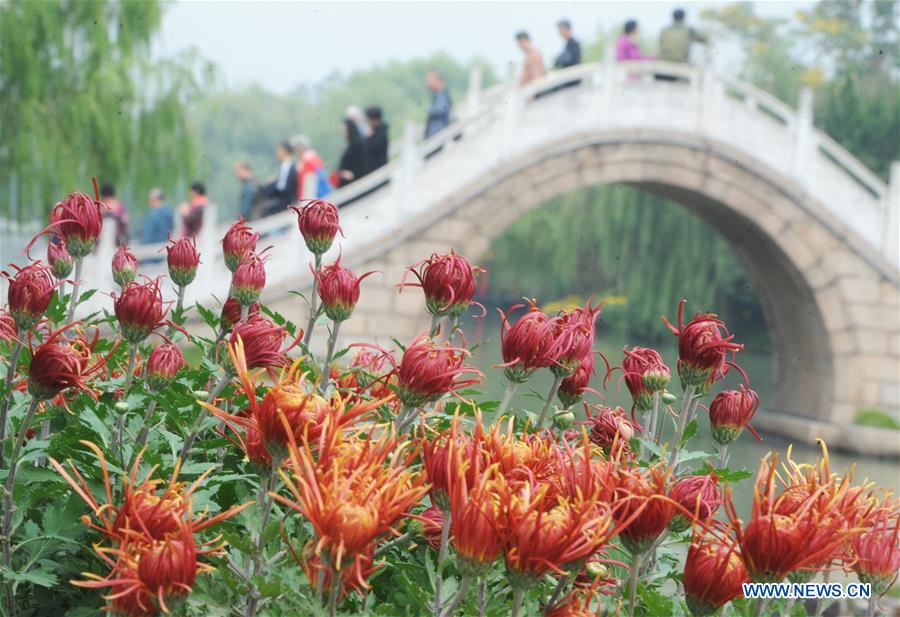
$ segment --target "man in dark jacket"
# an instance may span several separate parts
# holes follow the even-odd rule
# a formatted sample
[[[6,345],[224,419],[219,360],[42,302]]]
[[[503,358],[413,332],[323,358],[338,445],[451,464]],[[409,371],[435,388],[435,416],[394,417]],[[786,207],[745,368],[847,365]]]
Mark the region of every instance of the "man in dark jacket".
[[[563,51],[556,59],[554,65],[558,69],[562,69],[577,65],[581,63],[581,48],[579,42],[573,38],[571,24],[568,20],[562,20],[558,22],[558,30],[565,43]]]
[[[431,103],[428,109],[425,134],[426,139],[437,133],[449,125],[452,107],[452,101],[449,94],[446,89],[443,77],[436,71],[429,71],[426,75],[426,84],[432,95]]]
[[[564,41],[564,49],[555,60],[554,65],[555,69],[563,69],[580,64],[582,59],[582,54],[580,44],[572,35],[572,29],[570,21],[564,19],[559,21],[557,25],[559,33]],[[576,86],[580,84],[580,80],[574,80],[560,84],[550,91],[556,91],[570,87]]]
[[[371,106],[366,109],[366,115],[370,130],[369,134],[366,138],[367,160],[367,174],[387,164],[388,160],[388,151],[389,147],[388,134],[389,127],[383,120],[383,114],[381,108],[377,106]]]
[[[297,190],[298,182],[296,166],[294,161],[290,144],[282,141],[276,148],[276,156],[279,162],[279,166],[274,178],[266,188],[266,194],[269,199],[266,209],[266,214],[272,214],[282,211],[297,200]]]

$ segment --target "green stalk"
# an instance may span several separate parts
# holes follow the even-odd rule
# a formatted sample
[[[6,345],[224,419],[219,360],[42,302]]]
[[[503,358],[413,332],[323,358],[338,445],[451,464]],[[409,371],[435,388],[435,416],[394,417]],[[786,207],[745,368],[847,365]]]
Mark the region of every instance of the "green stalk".
[[[332,584],[329,592],[328,609],[328,613],[329,617],[336,617],[339,592],[341,587],[340,576],[340,572],[336,567],[332,567]]]
[[[689,421],[688,416],[690,415],[694,398],[695,386],[687,386],[685,389],[675,435],[670,456],[670,466],[677,466],[677,457],[680,447],[681,440],[686,427]]]
[[[326,357],[321,370],[319,388],[323,395],[327,389],[330,382],[330,373],[331,363],[333,356],[342,321],[333,321],[333,326],[328,341]]]
[[[449,543],[450,521],[450,511],[442,511],[443,515],[441,533],[441,538],[437,561],[434,602],[433,613],[435,617],[441,617],[442,602],[441,599],[443,571],[443,564],[446,558]]]
[[[15,508],[14,495],[15,478],[19,464],[19,457],[40,402],[38,398],[32,398],[31,402],[21,424],[14,442],[5,484],[3,517],[0,529],[0,552],[2,552],[2,561],[4,568],[14,573],[12,558],[12,530],[13,516]],[[11,579],[7,579],[5,586],[7,609],[7,617],[15,617],[18,613],[18,609],[15,601],[14,584]]]
[[[451,599],[447,607],[441,615],[441,617],[451,617],[465,598],[474,578],[467,576],[461,580],[457,591]]]
[[[636,606],[637,590],[642,553],[635,553],[632,557],[632,567],[630,575],[629,592],[629,602],[628,617],[633,617]]]
[[[275,491],[277,485],[278,473],[280,466],[280,461],[273,460],[267,482],[261,481],[257,493],[257,503],[261,510],[262,514],[260,529],[254,536],[254,553],[252,557],[252,577],[256,577],[262,573],[264,562],[264,536],[271,514],[275,499],[272,495]],[[256,589],[251,589],[247,602],[245,617],[255,617],[260,597]]]
[[[172,314],[175,315],[180,315],[183,308],[183,304],[185,292],[186,287],[178,285],[177,300],[175,309]],[[175,326],[173,324],[168,327],[166,337],[171,338],[175,331]]]
[[[84,257],[75,257],[75,269],[72,286],[72,293],[71,295],[65,323],[71,323],[73,320],[80,289],[83,263]]]
[[[180,456],[182,462],[186,461],[191,449],[201,430],[203,422],[208,415],[208,411],[204,406],[199,413],[190,434],[185,441]],[[214,401],[231,380],[231,375],[230,371],[226,371],[207,398],[206,402],[210,404]]]
[[[564,377],[554,374],[554,380],[552,384],[546,400],[539,417],[535,425],[535,430],[539,430],[542,428],[549,410],[552,402],[556,396],[562,381]]]
[[[304,346],[308,348],[310,343],[318,314],[318,299],[317,295],[318,291],[318,284],[317,279],[314,275],[313,285],[310,302],[310,308],[306,331],[304,335],[303,342]],[[316,253],[315,258],[315,269],[317,275],[320,271],[322,259],[322,255]]]
[[[4,456],[9,406],[13,398],[11,390],[12,386],[17,370],[18,359],[23,347],[21,341],[17,338],[9,358],[5,382],[5,386],[4,390],[6,394],[0,404],[0,467],[4,466]]]
[[[525,593],[524,589],[515,588],[513,591],[512,605],[511,612],[511,617],[518,617],[524,597]]]
[[[515,394],[518,387],[517,383],[510,381],[508,383],[503,396],[497,410],[496,415],[498,417],[502,416],[503,414],[509,406]]]
[[[155,398],[150,401],[144,416],[141,429],[135,442],[134,452],[132,456],[132,461],[126,469],[130,469],[133,463],[133,460],[146,444],[149,434],[149,430],[153,415],[157,406],[158,400]]]

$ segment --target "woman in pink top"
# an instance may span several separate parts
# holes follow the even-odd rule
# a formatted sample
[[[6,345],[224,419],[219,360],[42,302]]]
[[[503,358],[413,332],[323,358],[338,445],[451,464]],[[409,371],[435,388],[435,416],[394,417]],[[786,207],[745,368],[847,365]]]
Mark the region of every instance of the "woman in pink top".
[[[643,54],[636,40],[639,32],[638,25],[635,20],[628,20],[625,25],[623,34],[618,38],[616,48],[616,59],[620,62],[638,60],[652,60],[653,56]]]

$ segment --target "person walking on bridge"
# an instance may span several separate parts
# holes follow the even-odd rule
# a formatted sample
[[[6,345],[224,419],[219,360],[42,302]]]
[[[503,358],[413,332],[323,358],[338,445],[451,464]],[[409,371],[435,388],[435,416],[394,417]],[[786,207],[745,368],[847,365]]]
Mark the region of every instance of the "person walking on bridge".
[[[184,237],[195,237],[199,233],[203,223],[204,211],[209,202],[204,184],[198,181],[191,183],[189,194],[189,200],[181,205],[179,210],[182,217],[183,233]]]
[[[542,54],[533,43],[529,34],[524,31],[520,31],[515,36],[516,42],[525,55],[520,78],[519,85],[524,85],[545,75],[546,71]]]
[[[296,200],[297,192],[297,171],[291,146],[287,141],[278,144],[276,148],[276,157],[279,162],[278,170],[270,183],[266,186],[265,191],[269,201],[266,205],[265,215],[273,214],[284,210]]]
[[[432,94],[431,102],[427,112],[425,135],[426,140],[450,125],[450,121],[452,108],[452,100],[446,88],[443,77],[438,71],[432,70],[426,74],[425,79],[426,85]]]
[[[367,168],[366,173],[370,173],[378,169],[387,164],[388,160],[389,140],[388,135],[389,125],[384,122],[382,109],[378,106],[371,106],[366,109],[366,114],[368,121],[369,131],[365,141],[367,152]]]
[[[688,63],[692,42],[707,43],[707,38],[685,23],[685,11],[677,8],[673,13],[673,23],[660,32],[659,59],[671,62]],[[657,79],[673,81],[679,79],[674,76],[656,75]]]
[[[580,43],[573,37],[572,32],[571,22],[565,19],[559,21],[557,25],[559,33],[565,43],[564,49],[556,59],[553,66],[557,69],[563,69],[578,65],[582,60],[582,55]],[[552,92],[579,85],[582,80],[573,80],[561,84],[553,88]]]
[[[164,191],[160,188],[152,188],[148,196],[148,204],[150,209],[143,223],[141,231],[141,244],[156,244],[165,242],[173,227],[173,210],[166,202]]]
[[[624,26],[623,33],[618,39],[616,46],[616,61],[623,62],[641,60],[650,60],[654,57],[643,53],[637,40],[639,33],[639,29],[637,21],[633,20],[627,20]]]
[[[582,55],[580,43],[574,38],[570,21],[564,19],[559,21],[557,25],[559,33],[565,43],[564,49],[556,59],[553,66],[558,69],[563,69],[580,64],[582,60]]]
[[[330,193],[332,189],[324,163],[318,154],[312,147],[311,140],[305,135],[296,135],[290,139],[290,144],[297,154],[297,197],[298,201],[324,198]]]

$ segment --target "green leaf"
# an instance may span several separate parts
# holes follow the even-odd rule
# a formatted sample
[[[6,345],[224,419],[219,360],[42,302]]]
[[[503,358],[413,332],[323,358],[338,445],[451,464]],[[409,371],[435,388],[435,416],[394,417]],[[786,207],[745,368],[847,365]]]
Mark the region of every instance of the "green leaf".
[[[34,570],[26,572],[15,572],[5,567],[0,567],[0,574],[5,579],[21,583],[29,583],[43,587],[52,588],[58,583],[58,578],[55,574],[42,570]]]
[[[699,429],[699,425],[697,419],[695,418],[690,421],[685,429],[683,436],[679,444],[680,448],[684,446],[693,436],[695,436]]]
[[[719,468],[714,470],[716,475],[721,481],[735,483],[747,479],[753,476],[751,472],[744,470],[731,470],[727,468]]]
[[[104,444],[107,448],[111,440],[111,433],[105,422],[99,418],[93,409],[89,406],[83,406],[78,415],[81,421],[94,431]]]

